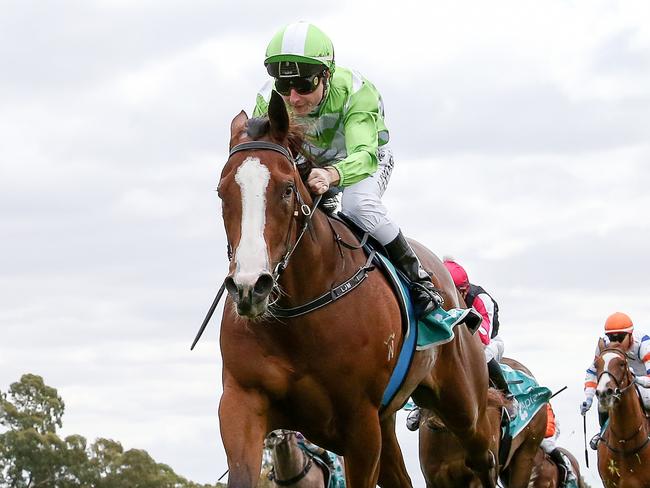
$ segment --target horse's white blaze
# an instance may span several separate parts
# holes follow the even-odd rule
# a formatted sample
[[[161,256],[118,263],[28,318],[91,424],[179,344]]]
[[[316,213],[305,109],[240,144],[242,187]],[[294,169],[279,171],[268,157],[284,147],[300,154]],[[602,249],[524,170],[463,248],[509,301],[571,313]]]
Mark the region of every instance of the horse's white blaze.
[[[235,256],[236,268],[234,278],[237,283],[253,286],[262,272],[269,272],[267,247],[264,237],[266,202],[266,191],[270,177],[270,170],[260,162],[259,158],[248,157],[239,168],[235,176],[235,180],[240,187],[242,199],[241,237]]]
[[[609,365],[611,361],[619,356],[618,354],[610,352],[606,352],[608,353],[603,354],[602,358],[604,362],[603,371],[609,371]],[[601,393],[607,390],[607,384],[611,379],[610,374],[605,374],[601,376],[598,384],[597,389]]]

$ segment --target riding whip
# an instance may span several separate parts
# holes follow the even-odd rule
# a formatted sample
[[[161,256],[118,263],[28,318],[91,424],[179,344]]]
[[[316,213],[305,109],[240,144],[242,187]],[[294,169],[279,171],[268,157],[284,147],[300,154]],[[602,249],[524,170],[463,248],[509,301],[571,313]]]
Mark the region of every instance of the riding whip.
[[[202,335],[216,308],[222,296],[225,289],[225,280],[224,280],[212,304],[209,309],[203,322],[192,344],[190,349],[193,350],[198,341]]]
[[[549,398],[549,400],[551,399],[560,393],[567,389],[567,386],[565,386],[559,390],[551,395]]]
[[[589,462],[587,446],[586,433],[586,415],[583,415],[583,424],[584,444],[586,465],[587,468],[589,468]]]

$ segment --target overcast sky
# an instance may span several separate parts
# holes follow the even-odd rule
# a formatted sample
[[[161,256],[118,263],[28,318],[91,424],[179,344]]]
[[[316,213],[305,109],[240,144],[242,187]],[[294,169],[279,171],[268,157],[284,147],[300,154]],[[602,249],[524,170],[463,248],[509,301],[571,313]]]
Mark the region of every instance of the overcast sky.
[[[403,230],[441,255],[450,254],[466,267],[472,281],[485,287],[499,302],[507,354],[523,362],[552,391],[569,386],[553,403],[563,431],[559,442],[584,462],[580,405],[583,378],[606,316],[617,310],[627,312],[639,327],[649,332],[650,202],[650,4],[645,1],[585,1],[325,2],[284,1],[256,2],[115,0],[38,2],[0,0],[0,390],[27,372],[42,375],[65,399],[64,433],[118,439],[126,448],[139,447],[194,481],[212,482],[227,469],[218,430],[217,405],[221,390],[217,319],[191,354],[188,347],[228,267],[215,183],[226,158],[230,121],[242,108],[251,113],[256,92],[266,80],[262,61],[267,42],[280,26],[299,19],[314,22],[333,38],[339,65],[359,69],[383,94],[397,164],[384,201]],[[400,438],[415,485],[423,487],[417,459],[417,437],[400,424]],[[592,469],[585,478],[598,487],[594,452],[590,451]],[[589,412],[590,432],[596,428],[595,412]]]

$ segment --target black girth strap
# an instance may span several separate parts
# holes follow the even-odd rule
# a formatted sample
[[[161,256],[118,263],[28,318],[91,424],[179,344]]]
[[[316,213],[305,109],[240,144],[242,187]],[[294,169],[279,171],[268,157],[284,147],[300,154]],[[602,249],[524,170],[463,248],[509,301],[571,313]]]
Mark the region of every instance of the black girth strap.
[[[332,303],[353,290],[363,282],[367,276],[369,271],[374,269],[373,261],[376,253],[373,250],[368,257],[365,264],[349,279],[313,300],[297,307],[289,308],[282,308],[273,305],[269,306],[269,311],[275,318],[290,318],[300,316]]]

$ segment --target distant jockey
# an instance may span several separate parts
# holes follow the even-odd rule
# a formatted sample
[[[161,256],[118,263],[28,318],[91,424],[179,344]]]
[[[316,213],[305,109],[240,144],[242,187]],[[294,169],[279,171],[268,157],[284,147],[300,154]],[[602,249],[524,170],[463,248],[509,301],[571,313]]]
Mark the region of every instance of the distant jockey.
[[[485,347],[484,351],[490,379],[497,389],[502,391],[509,401],[507,408],[511,419],[517,416],[518,402],[512,394],[504,377],[499,362],[504,354],[504,343],[499,334],[498,304],[482,287],[470,283],[466,272],[462,266],[449,257],[444,257],[444,264],[451,276],[458,291],[465,301],[468,307],[472,307],[482,315],[483,319],[478,330],[479,336]],[[417,430],[419,423],[419,409],[415,408],[407,418],[407,427],[411,430]]]
[[[559,425],[559,421],[557,421],[553,410],[549,402],[547,405],[547,426],[545,434],[545,438],[541,442],[540,446],[556,465],[564,467],[567,473],[567,481],[566,486],[574,486],[568,483],[572,481],[578,482],[577,480],[569,459],[565,457],[561,450],[557,448],[556,443],[560,433]]]
[[[580,406],[581,415],[585,415],[592,405],[597,385],[597,377],[595,360],[606,347],[613,342],[620,343],[627,356],[629,365],[635,375],[635,382],[643,388],[638,388],[645,410],[650,410],[650,371],[650,336],[634,331],[633,322],[626,313],[616,312],[608,317],[605,323],[604,337],[600,338],[596,350],[594,360],[586,372],[584,389],[585,399]],[[608,412],[599,407],[598,411],[599,423],[602,431],[604,425],[608,418]],[[600,439],[600,432],[591,439],[590,446],[595,450]]]

